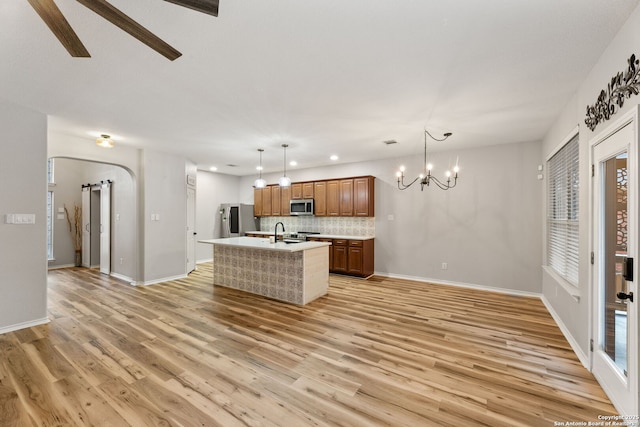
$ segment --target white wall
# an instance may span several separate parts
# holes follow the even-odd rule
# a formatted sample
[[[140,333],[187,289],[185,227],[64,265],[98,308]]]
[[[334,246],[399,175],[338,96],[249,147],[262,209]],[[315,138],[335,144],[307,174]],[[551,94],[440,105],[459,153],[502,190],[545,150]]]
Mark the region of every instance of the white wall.
[[[537,167],[540,162],[540,143],[532,142],[511,144],[452,152],[441,152],[430,155],[436,166],[447,165],[459,155],[461,170],[458,187],[448,191],[428,187],[422,193],[418,184],[404,191],[397,190],[395,174],[400,164],[405,164],[410,175],[419,173],[421,162],[420,146],[416,146],[417,156],[301,170],[288,170],[293,182],[364,175],[376,176],[375,195],[375,272],[382,274],[471,285],[522,292],[541,293],[541,271],[542,218],[539,205],[543,183],[537,179]],[[253,197],[252,184],[254,177],[243,177],[240,186],[240,201],[251,204]],[[265,177],[268,183],[275,183],[280,174],[270,174]],[[441,268],[443,262],[447,263],[447,270]]]
[[[46,242],[47,142],[47,120],[45,115],[14,105],[0,101],[0,128],[3,132],[4,141],[0,146],[0,229],[0,333],[45,322],[47,321],[47,284],[46,280],[47,264]],[[5,224],[6,213],[20,213],[35,214],[36,221],[34,225],[17,225]]]
[[[613,76],[621,71],[626,71],[627,61],[631,54],[640,54],[640,7],[636,9],[600,58],[544,139],[542,149],[543,160],[547,158],[579,123],[580,129],[580,163],[581,167],[580,180],[580,233],[579,300],[574,299],[552,276],[543,271],[542,290],[545,298],[560,321],[570,340],[579,347],[577,351],[584,362],[589,351],[589,312],[590,308],[588,276],[590,267],[589,260],[589,195],[588,186],[590,170],[589,161],[589,141],[610,124],[640,102],[640,96],[635,96],[625,101],[625,106],[607,122],[599,124],[593,133],[584,123],[586,115],[586,106],[594,104],[601,90],[605,89]]]

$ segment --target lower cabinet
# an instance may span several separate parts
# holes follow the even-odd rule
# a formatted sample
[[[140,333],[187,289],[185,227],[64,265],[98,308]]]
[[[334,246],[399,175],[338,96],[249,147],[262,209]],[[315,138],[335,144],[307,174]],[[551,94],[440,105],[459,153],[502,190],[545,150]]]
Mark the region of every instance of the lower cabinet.
[[[361,277],[367,277],[373,274],[374,270],[374,239],[362,240],[332,239],[308,237],[312,241],[321,241],[333,243],[329,248],[329,269],[331,273],[343,274]]]
[[[341,273],[348,273],[348,240],[340,239],[334,239],[332,247],[333,249],[333,259],[334,259],[332,272]]]

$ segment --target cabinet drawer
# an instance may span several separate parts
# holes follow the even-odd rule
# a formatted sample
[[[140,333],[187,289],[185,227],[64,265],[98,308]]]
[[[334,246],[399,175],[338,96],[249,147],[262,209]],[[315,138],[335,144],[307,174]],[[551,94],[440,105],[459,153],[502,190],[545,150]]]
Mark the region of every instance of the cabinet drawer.
[[[334,239],[333,241],[333,245],[336,246],[347,246],[347,242],[349,242],[345,239]]]
[[[362,247],[363,245],[363,241],[361,240],[350,240],[349,242],[349,246],[356,247]]]

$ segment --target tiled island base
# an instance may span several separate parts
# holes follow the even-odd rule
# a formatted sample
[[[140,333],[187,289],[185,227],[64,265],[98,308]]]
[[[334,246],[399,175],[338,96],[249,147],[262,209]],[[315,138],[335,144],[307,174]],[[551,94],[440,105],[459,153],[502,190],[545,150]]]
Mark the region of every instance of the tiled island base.
[[[329,277],[328,258],[328,247],[326,246],[292,252],[258,249],[247,247],[229,246],[214,244],[214,285],[222,286],[240,290],[299,305],[304,305],[326,294],[328,290]]]

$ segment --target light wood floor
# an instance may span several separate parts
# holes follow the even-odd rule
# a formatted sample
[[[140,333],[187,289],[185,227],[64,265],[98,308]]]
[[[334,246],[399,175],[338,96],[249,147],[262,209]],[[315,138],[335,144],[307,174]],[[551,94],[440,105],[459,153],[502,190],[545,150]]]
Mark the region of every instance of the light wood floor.
[[[381,425],[404,426],[553,426],[555,421],[597,421],[598,415],[615,414],[614,409],[590,373],[583,368],[540,300],[377,277],[366,281],[331,275],[330,294],[302,308],[224,288],[212,288],[212,264],[204,264],[186,280],[136,288],[85,269],[68,269],[49,272],[49,324],[0,335],[0,426],[102,425],[107,426],[236,426]]]

